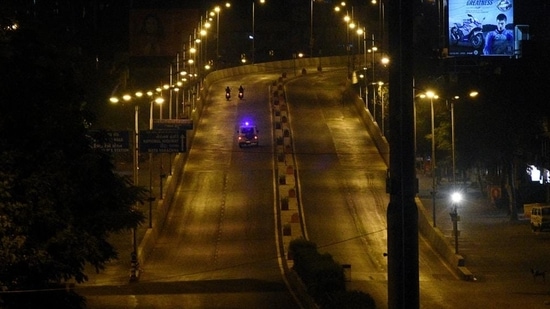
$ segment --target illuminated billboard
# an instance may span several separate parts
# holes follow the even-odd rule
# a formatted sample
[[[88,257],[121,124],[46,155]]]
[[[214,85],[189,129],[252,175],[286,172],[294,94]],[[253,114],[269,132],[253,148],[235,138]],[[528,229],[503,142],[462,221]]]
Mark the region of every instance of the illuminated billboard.
[[[514,35],[514,15],[513,0],[449,0],[448,5],[448,32],[449,56],[509,56],[514,55],[515,40]]]

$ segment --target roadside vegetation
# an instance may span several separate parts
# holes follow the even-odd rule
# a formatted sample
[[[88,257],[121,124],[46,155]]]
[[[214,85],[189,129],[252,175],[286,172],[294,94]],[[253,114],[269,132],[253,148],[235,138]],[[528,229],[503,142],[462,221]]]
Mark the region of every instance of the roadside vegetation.
[[[99,271],[111,260],[118,258],[118,254],[108,239],[110,235],[136,227],[143,221],[144,215],[133,207],[144,199],[144,190],[134,186],[128,179],[115,173],[110,155],[93,148],[88,132],[89,125],[96,119],[92,111],[95,103],[102,92],[95,74],[78,45],[73,44],[75,35],[53,21],[14,19],[1,15],[0,48],[0,167],[0,289],[0,308],[82,308],[86,301],[65,286],[86,281],[85,266],[90,265]]]
[[[300,238],[291,241],[289,245],[289,253],[292,257],[294,261],[293,271],[296,272],[305,286],[308,293],[322,309],[340,308],[361,309],[372,309],[376,308],[374,300],[370,295],[361,291],[349,290],[346,289],[346,280],[343,266],[335,261],[331,255],[327,253],[319,253],[316,243]]]

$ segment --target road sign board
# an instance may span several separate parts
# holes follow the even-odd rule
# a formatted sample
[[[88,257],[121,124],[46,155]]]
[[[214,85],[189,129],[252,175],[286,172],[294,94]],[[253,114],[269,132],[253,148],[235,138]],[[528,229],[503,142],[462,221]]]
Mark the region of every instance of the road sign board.
[[[130,131],[119,131],[97,130],[90,130],[89,135],[93,141],[92,146],[95,149],[100,149],[107,152],[128,152],[130,149]]]
[[[193,120],[191,119],[154,119],[153,122],[153,128],[156,129],[163,130],[161,129],[168,130],[192,130],[193,128]]]
[[[152,153],[169,153],[186,152],[186,132],[179,130],[141,130],[139,136],[139,152]]]

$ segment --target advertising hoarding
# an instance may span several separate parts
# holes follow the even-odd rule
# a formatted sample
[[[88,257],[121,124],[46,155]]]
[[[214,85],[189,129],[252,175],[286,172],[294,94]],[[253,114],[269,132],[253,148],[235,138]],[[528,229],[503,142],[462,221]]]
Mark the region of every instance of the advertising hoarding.
[[[449,0],[448,7],[448,32],[449,56],[512,56],[515,52],[514,23],[514,11],[513,0]]]
[[[167,56],[173,57],[177,53],[182,51],[183,44],[190,41],[190,36],[194,34],[194,30],[198,27],[200,14],[198,10],[190,9],[135,9],[130,11],[129,27],[130,55],[134,57]]]

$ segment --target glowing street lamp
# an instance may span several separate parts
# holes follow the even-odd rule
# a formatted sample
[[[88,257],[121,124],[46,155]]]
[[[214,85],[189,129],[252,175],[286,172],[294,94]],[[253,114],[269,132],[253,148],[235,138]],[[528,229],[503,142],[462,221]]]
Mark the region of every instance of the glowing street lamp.
[[[455,242],[455,254],[458,254],[458,237],[459,233],[458,228],[458,222],[460,219],[458,215],[458,210],[457,212],[458,205],[462,200],[462,194],[458,192],[455,192],[451,194],[452,211],[450,212],[450,216],[453,223],[453,231]]]

